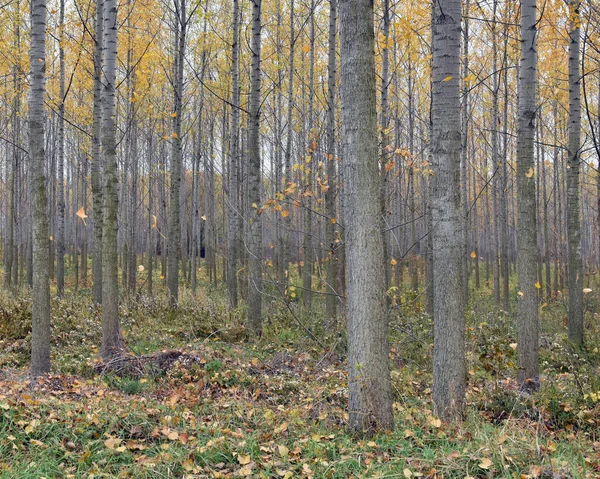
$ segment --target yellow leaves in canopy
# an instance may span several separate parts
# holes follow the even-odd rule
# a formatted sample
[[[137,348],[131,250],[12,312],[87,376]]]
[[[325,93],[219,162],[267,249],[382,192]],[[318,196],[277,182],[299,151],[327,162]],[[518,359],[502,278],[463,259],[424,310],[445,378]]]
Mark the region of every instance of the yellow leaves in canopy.
[[[309,44],[305,44],[302,46],[302,50],[305,54],[306,53],[310,52],[311,48]]]

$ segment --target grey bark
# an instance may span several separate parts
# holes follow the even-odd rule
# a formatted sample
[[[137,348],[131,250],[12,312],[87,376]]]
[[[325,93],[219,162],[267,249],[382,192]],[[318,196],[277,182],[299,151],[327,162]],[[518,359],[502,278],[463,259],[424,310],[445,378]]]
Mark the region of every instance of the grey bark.
[[[238,200],[239,178],[239,105],[240,101],[239,82],[239,0],[233,0],[233,19],[232,64],[232,101],[231,124],[231,143],[229,163],[228,208],[227,212],[228,218],[228,272],[227,277],[229,297],[229,303],[232,308],[236,308],[238,304],[238,283],[237,279],[239,250],[239,224],[238,217],[240,213]]]
[[[50,330],[49,237],[45,174],[45,114],[44,109],[46,54],[46,0],[31,0],[31,17],[30,68],[29,115],[29,174],[30,196],[32,203],[33,237],[33,280],[32,303],[31,364],[31,373],[33,377],[46,373],[50,370]]]
[[[536,186],[534,175],[534,152],[535,126],[537,103],[537,35],[536,0],[521,0],[521,54],[519,82],[518,134],[517,145],[517,194],[518,208],[517,251],[518,287],[521,294],[519,301],[517,324],[518,334],[518,359],[519,367],[518,380],[522,389],[531,391],[539,387],[538,342],[539,333],[537,277],[537,264],[538,260]]]
[[[433,102],[432,108],[433,122],[433,178],[432,199],[434,294],[434,325],[433,388],[434,412],[443,419],[458,419],[463,417],[465,401],[465,323],[463,295],[456,292],[462,292],[462,248],[460,194],[460,153],[461,149],[460,112],[460,64],[461,0],[435,0],[433,8]]]
[[[249,101],[248,134],[248,212],[248,257],[249,274],[248,297],[248,324],[251,331],[256,335],[260,335],[262,331],[262,261],[263,257],[262,234],[261,181],[260,126],[261,84],[261,6],[262,0],[252,0],[252,30],[251,53],[252,57],[251,76],[251,88]]]
[[[376,98],[376,80],[374,58],[373,4],[371,0],[340,0],[341,78],[342,114],[344,153],[342,162],[347,276],[347,308],[349,387],[349,426],[354,432],[367,433],[373,429],[393,429],[392,393],[389,367],[388,322],[384,278],[381,272],[384,267],[382,225],[380,214]]]
[[[580,219],[579,176],[581,160],[580,154],[581,142],[580,70],[580,28],[579,10],[580,2],[576,0],[569,0],[569,7],[571,14],[571,18],[569,26],[569,111],[568,136],[567,202],[568,269],[568,338],[576,346],[582,345],[584,340],[583,277]]]
[[[103,20],[104,0],[96,0],[96,23],[94,57],[94,93],[93,100],[92,157],[91,179],[92,189],[92,212],[94,231],[92,266],[92,292],[93,300],[98,304],[102,304],[102,246],[103,224],[103,198],[102,175],[102,158],[100,148],[101,142],[102,108],[101,96],[102,92],[102,53],[103,31]]]
[[[102,131],[102,147],[104,158],[103,224],[102,247],[102,298],[102,337],[101,356],[106,359],[119,354],[123,347],[120,330],[118,310],[118,263],[117,240],[118,226],[117,222],[118,206],[118,185],[116,147],[115,95],[117,52],[117,5],[116,0],[104,0],[103,37],[103,53],[104,67],[102,100],[103,106]]]
[[[335,123],[335,101],[337,65],[336,60],[337,40],[337,0],[330,0],[329,24],[328,74],[327,121],[326,133],[327,139],[326,155],[327,173],[327,182],[328,188],[325,194],[326,212],[328,219],[326,223],[326,240],[329,247],[327,269],[327,290],[328,294],[326,300],[326,318],[334,323],[337,315],[337,286],[338,262],[335,224],[332,219],[336,219],[336,209],[335,200],[337,188],[336,178]]]
[[[173,110],[171,147],[171,159],[170,207],[167,252],[167,282],[171,304],[176,307],[178,301],[179,283],[179,253],[181,237],[181,206],[182,158],[181,120],[182,110],[183,80],[183,64],[185,56],[186,26],[186,0],[174,0],[175,10],[175,26],[173,81]]]

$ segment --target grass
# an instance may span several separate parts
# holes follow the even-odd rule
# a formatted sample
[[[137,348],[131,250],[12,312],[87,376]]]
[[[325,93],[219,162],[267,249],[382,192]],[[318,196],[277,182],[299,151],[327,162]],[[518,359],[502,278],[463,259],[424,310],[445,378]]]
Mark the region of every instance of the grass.
[[[247,341],[242,311],[229,312],[223,289],[202,287],[195,297],[184,289],[180,308],[173,313],[162,290],[152,299],[142,296],[134,301],[122,301],[120,314],[128,351],[150,358],[162,351],[175,350],[185,353],[164,372],[151,370],[140,376],[95,375],[100,332],[100,313],[85,293],[69,292],[63,300],[53,299],[53,375],[33,385],[28,379],[29,317],[27,292],[17,296],[0,294],[0,478],[201,478],[240,477],[273,478],[467,478],[591,478],[600,477],[600,443],[597,437],[600,391],[597,317],[592,309],[597,297],[588,297],[588,349],[574,354],[566,345],[563,302],[550,300],[542,309],[542,390],[531,398],[517,392],[514,322],[494,305],[489,287],[473,293],[472,307],[468,311],[468,415],[462,424],[443,424],[431,415],[431,375],[432,321],[423,311],[422,298],[409,295],[392,318],[391,364],[395,398],[396,431],[366,439],[355,438],[346,431],[346,375],[344,333],[328,329],[319,314],[302,315],[299,304],[293,305],[297,315],[330,349],[324,350],[309,338],[286,309],[276,302],[268,304],[263,338]]]

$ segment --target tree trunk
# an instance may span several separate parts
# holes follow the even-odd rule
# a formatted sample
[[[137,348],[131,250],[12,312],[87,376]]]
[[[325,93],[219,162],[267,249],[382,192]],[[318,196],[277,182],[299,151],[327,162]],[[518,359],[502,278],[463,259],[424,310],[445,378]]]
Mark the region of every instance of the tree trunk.
[[[460,153],[461,149],[460,114],[460,64],[461,0],[439,0],[434,4],[433,21],[433,172],[432,204],[433,240],[434,297],[433,399],[435,413],[445,419],[461,419],[464,413],[466,368],[465,363],[465,321],[463,295],[456,292],[462,292],[462,250],[460,192]]]
[[[102,91],[102,56],[104,0],[96,0],[96,25],[94,59],[94,82],[93,115],[92,154],[91,180],[92,186],[92,213],[94,225],[94,241],[92,263],[92,277],[93,281],[92,290],[93,300],[98,304],[102,304],[102,263],[103,206],[102,169],[102,158],[100,150],[102,117],[102,103],[101,99]]]
[[[263,256],[262,235],[261,179],[260,128],[261,86],[261,6],[262,0],[252,0],[252,29],[251,52],[252,56],[251,77],[251,89],[249,101],[248,136],[248,219],[248,258],[249,274],[248,297],[248,324],[251,331],[260,337],[262,331],[262,260]]]
[[[384,278],[381,272],[384,267],[382,226],[379,192],[376,97],[376,79],[374,57],[373,4],[371,0],[340,0],[341,76],[342,116],[344,145],[343,182],[347,278],[347,309],[349,386],[349,426],[354,432],[367,433],[371,430],[393,430],[392,392],[389,367],[388,322]]]
[[[339,244],[336,240],[336,213],[335,200],[337,188],[336,175],[335,124],[335,97],[336,81],[337,11],[337,0],[330,0],[329,27],[328,77],[327,124],[326,128],[327,146],[326,152],[327,180],[328,189],[325,194],[326,212],[327,217],[325,234],[327,243],[329,249],[328,253],[327,272],[326,277],[327,281],[326,318],[334,324],[337,316],[337,291],[338,257],[336,253]]]
[[[46,38],[46,0],[31,0],[31,11],[30,77],[29,108],[29,180],[32,205],[33,235],[33,273],[32,311],[31,358],[31,373],[33,377],[46,373],[50,370],[50,324],[49,243],[45,173],[44,102],[45,86],[46,52],[45,42]]]
[[[104,82],[102,99],[103,107],[102,132],[102,146],[104,158],[104,207],[102,245],[102,295],[103,299],[102,316],[102,337],[101,356],[106,359],[119,354],[123,346],[120,330],[118,310],[118,254],[117,247],[118,183],[116,153],[116,133],[115,110],[116,97],[115,93],[117,53],[117,5],[116,0],[104,0],[103,49],[104,68],[103,73]]]
[[[186,24],[186,0],[175,0],[175,33],[173,79],[173,113],[171,141],[172,145],[169,226],[167,252],[167,281],[171,304],[175,307],[178,302],[179,280],[179,253],[181,237],[181,224],[180,220],[181,210],[180,198],[182,175],[182,151],[181,126],[183,83],[183,66],[185,50]]]
[[[582,346],[584,338],[583,286],[583,275],[580,221],[579,176],[580,167],[581,127],[580,83],[580,37],[579,0],[569,0],[570,17],[569,32],[569,117],[568,142],[567,197],[567,226],[568,248],[568,336],[570,341],[576,346]]]
[[[534,175],[534,154],[535,124],[537,104],[537,33],[536,0],[521,0],[521,55],[519,85],[518,136],[517,145],[517,173],[518,226],[517,230],[518,260],[518,286],[520,294],[517,323],[518,333],[518,353],[519,369],[518,380],[522,389],[532,391],[539,387],[538,343],[539,329],[538,312],[537,269],[538,256],[537,231],[536,185]]]

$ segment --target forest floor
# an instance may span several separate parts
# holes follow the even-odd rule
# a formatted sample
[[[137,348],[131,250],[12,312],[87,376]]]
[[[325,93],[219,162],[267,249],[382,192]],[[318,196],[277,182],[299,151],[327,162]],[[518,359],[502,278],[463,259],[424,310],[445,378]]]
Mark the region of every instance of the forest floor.
[[[328,349],[311,340],[280,301],[265,306],[265,335],[259,340],[247,340],[241,311],[228,311],[224,291],[206,287],[194,297],[185,290],[178,311],[171,311],[162,295],[124,300],[120,312],[128,356],[107,365],[99,362],[100,314],[89,298],[89,291],[68,294],[63,300],[53,299],[53,374],[33,384],[28,377],[30,306],[26,291],[16,297],[0,293],[0,478],[214,478],[237,477],[276,478],[600,478],[600,373],[598,300],[587,296],[588,342],[586,351],[572,353],[565,345],[565,307],[560,298],[542,306],[542,388],[533,398],[519,393],[516,387],[516,340],[510,316],[493,306],[489,289],[475,293],[468,315],[468,413],[463,424],[444,424],[431,415],[431,319],[421,311],[420,297],[405,297],[392,318],[392,375],[395,393],[396,431],[364,439],[350,436],[346,428],[346,371],[343,334],[325,327],[319,315],[299,316]]]

